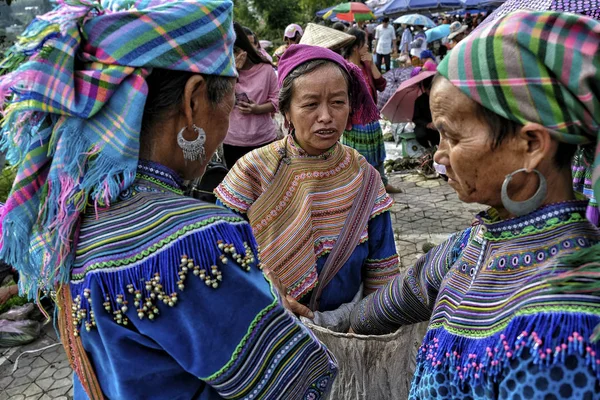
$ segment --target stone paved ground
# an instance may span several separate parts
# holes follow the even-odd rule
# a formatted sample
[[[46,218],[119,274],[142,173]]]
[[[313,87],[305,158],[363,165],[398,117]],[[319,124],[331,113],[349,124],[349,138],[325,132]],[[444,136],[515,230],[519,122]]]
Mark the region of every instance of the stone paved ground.
[[[452,189],[442,179],[426,180],[415,174],[397,174],[389,180],[394,185],[403,189],[404,193],[395,195],[395,204],[392,211],[392,221],[394,225],[396,243],[403,267],[411,266],[422,253],[422,245],[426,242],[441,243],[451,233],[463,229],[470,224],[475,214],[483,208],[478,205],[468,205],[460,202]],[[61,346],[57,346],[39,353],[25,354],[20,357],[17,370],[12,372],[15,360],[23,351],[38,349],[57,342],[56,335],[51,323],[44,328],[44,335],[34,343],[18,348],[0,349],[0,400],[21,400],[72,399],[72,373]]]

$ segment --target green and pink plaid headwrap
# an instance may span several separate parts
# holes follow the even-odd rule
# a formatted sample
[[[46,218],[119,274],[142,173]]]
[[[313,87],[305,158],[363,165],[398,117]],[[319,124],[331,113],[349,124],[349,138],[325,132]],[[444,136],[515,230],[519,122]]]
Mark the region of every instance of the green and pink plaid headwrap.
[[[227,0],[59,0],[56,10],[36,18],[26,30],[0,66],[0,110],[3,115],[0,144],[18,173],[8,200],[2,211],[2,228],[0,258],[17,268],[21,277],[21,290],[35,298],[41,289],[52,289],[56,284],[68,281],[76,242],[80,214],[88,207],[106,206],[133,182],[138,162],[140,129],[147,92],[146,78],[154,67],[230,77],[236,77],[232,50],[235,37],[232,22],[233,3]]]
[[[456,46],[438,67],[438,71],[468,96],[483,106],[501,116],[522,124],[529,122],[539,123],[549,129],[557,140],[573,144],[597,144],[600,131],[600,22],[584,16],[568,13],[519,11],[505,16],[474,32]],[[596,198],[600,198],[600,147],[597,147],[593,182]]]

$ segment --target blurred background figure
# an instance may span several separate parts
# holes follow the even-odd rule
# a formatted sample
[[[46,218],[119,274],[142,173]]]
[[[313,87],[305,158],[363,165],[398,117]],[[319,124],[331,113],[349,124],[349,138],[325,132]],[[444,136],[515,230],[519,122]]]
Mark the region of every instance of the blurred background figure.
[[[235,89],[235,106],[229,117],[229,129],[223,145],[225,160],[230,169],[239,158],[252,150],[274,141],[277,137],[277,128],[271,115],[277,111],[277,101],[278,97],[277,78],[272,64],[261,56],[251,42],[252,35],[247,35],[245,29],[239,28],[236,24],[236,40],[234,46],[234,50],[239,77]]]
[[[375,31],[376,47],[376,65],[381,73],[381,69],[382,63],[385,62],[386,71],[390,71],[391,67],[391,56],[393,51],[394,53],[396,46],[396,33],[393,27],[389,23],[389,18],[385,16],[381,25],[378,26]]]

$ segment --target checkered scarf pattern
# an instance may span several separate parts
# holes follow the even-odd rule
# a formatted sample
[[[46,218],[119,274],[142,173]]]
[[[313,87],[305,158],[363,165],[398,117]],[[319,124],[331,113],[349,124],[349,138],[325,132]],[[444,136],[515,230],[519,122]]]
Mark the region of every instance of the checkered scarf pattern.
[[[465,94],[486,108],[501,116],[522,124],[529,122],[539,123],[549,129],[557,140],[577,145],[596,144],[596,150],[593,185],[596,198],[600,198],[600,149],[597,145],[600,131],[600,23],[588,17],[567,13],[518,11],[501,18],[474,32],[456,46],[438,67],[438,71]]]
[[[235,37],[232,24],[233,2],[217,0],[100,0],[61,0],[53,11],[36,18],[13,47],[0,66],[0,110],[3,114],[1,145],[12,165],[18,168],[17,178],[2,213],[1,258],[18,269],[21,275],[21,289],[34,297],[43,289],[52,289],[57,283],[68,282],[80,215],[87,207],[105,207],[133,182],[138,161],[140,128],[147,92],[146,78],[154,67],[232,77],[236,76],[232,48]]]

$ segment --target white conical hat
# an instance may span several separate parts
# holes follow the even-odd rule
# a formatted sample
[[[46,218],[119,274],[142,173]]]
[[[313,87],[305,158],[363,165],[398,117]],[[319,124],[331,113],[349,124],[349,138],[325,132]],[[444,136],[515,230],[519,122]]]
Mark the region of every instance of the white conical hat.
[[[349,44],[355,40],[355,37],[346,33],[324,26],[312,23],[309,22],[299,43],[302,44],[322,47],[334,50],[341,48]]]

